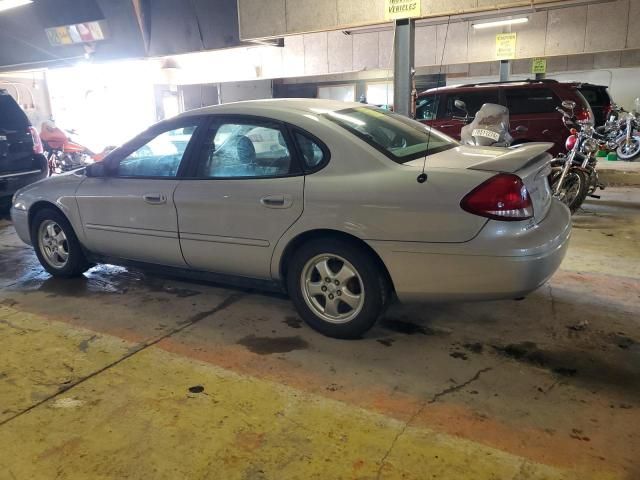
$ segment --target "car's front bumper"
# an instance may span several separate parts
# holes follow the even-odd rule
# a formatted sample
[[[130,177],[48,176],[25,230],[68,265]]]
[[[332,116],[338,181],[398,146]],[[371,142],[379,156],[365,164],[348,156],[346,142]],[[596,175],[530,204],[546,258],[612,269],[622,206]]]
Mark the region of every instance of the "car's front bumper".
[[[482,233],[474,240],[460,245],[372,241],[368,242],[380,256],[390,273],[398,298],[404,302],[417,301],[491,300],[522,297],[544,284],[558,269],[566,253],[571,231],[570,213],[564,205],[554,200],[548,214],[540,224],[516,238],[510,236],[490,238],[482,238]]]
[[[17,209],[13,205],[10,212],[13,225],[16,232],[19,238],[25,243],[31,245],[30,231],[29,226],[28,218],[28,214],[27,210]]]

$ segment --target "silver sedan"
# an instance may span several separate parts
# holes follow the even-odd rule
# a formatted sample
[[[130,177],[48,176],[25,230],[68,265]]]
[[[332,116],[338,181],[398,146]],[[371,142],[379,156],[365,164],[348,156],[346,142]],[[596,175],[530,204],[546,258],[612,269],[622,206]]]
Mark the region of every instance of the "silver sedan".
[[[402,301],[440,301],[520,298],[539,287],[556,271],[566,252],[571,230],[569,210],[551,197],[547,181],[550,144],[529,144],[507,149],[461,146],[450,138],[404,117],[366,105],[316,100],[267,100],[224,105],[191,111],[154,126],[110,154],[104,162],[23,188],[13,198],[12,217],[21,240],[32,245],[43,267],[55,277],[78,276],[97,262],[154,267],[231,283],[286,290],[306,323],[324,334],[341,338],[359,337],[367,331],[394,297]]]

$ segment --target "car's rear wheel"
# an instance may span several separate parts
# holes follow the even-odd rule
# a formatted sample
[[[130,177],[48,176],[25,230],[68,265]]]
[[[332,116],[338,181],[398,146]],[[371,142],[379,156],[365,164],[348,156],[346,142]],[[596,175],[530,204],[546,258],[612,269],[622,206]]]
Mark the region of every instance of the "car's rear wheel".
[[[31,225],[31,236],[36,254],[40,262],[47,272],[54,276],[67,278],[77,276],[86,271],[90,266],[72,227],[66,218],[56,210],[47,208],[36,213]]]
[[[385,275],[378,263],[369,253],[348,242],[336,239],[323,239],[310,242],[304,245],[294,253],[289,267],[287,279],[289,293],[300,315],[314,329],[328,336],[346,339],[359,338],[371,328],[384,309],[389,295],[389,286]]]

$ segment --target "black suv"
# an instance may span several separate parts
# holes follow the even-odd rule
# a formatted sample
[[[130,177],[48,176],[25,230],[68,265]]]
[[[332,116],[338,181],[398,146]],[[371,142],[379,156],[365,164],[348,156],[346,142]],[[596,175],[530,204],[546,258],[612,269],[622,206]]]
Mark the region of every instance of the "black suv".
[[[12,196],[18,189],[35,182],[48,176],[48,167],[40,138],[37,132],[31,125],[29,120],[24,112],[7,91],[0,89],[0,209],[5,209],[9,204]]]
[[[608,91],[606,86],[584,83],[580,83],[576,85],[580,92],[588,102],[594,114],[596,126],[604,125],[608,118],[608,117],[612,110],[614,103]]]

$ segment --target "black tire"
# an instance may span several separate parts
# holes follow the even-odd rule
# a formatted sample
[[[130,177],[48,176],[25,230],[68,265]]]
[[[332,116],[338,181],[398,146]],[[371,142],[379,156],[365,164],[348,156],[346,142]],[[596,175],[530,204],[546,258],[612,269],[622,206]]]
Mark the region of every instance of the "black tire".
[[[586,198],[589,189],[588,182],[589,182],[588,177],[585,172],[576,168],[571,168],[568,173],[569,178],[565,177],[565,184],[569,181],[579,182],[579,189],[574,198],[569,201],[565,201],[565,199],[560,198],[570,210],[573,215],[581,206]],[[560,180],[561,172],[557,172],[556,174],[552,174],[552,178],[550,178],[550,185],[552,192],[555,192],[556,182]]]
[[[44,269],[53,276],[64,278],[70,278],[79,276],[90,268],[91,264],[87,260],[80,244],[71,225],[63,214],[52,208],[47,208],[41,210],[36,213],[31,223],[31,239],[37,257]],[[66,262],[61,267],[56,267],[47,261],[41,247],[39,240],[39,231],[42,224],[48,221],[54,221],[62,230],[66,238],[66,244],[68,255]]]
[[[386,274],[380,265],[378,260],[369,253],[356,245],[344,240],[327,237],[313,240],[303,245],[293,254],[288,268],[287,281],[288,292],[299,314],[310,327],[323,334],[330,337],[344,339],[354,339],[361,338],[374,324],[389,303],[390,295],[390,287]],[[343,323],[333,323],[324,319],[309,305],[305,299],[303,276],[307,270],[307,263],[321,255],[341,257],[351,264],[360,278],[361,290],[364,294],[363,302],[359,311],[354,317]]]

